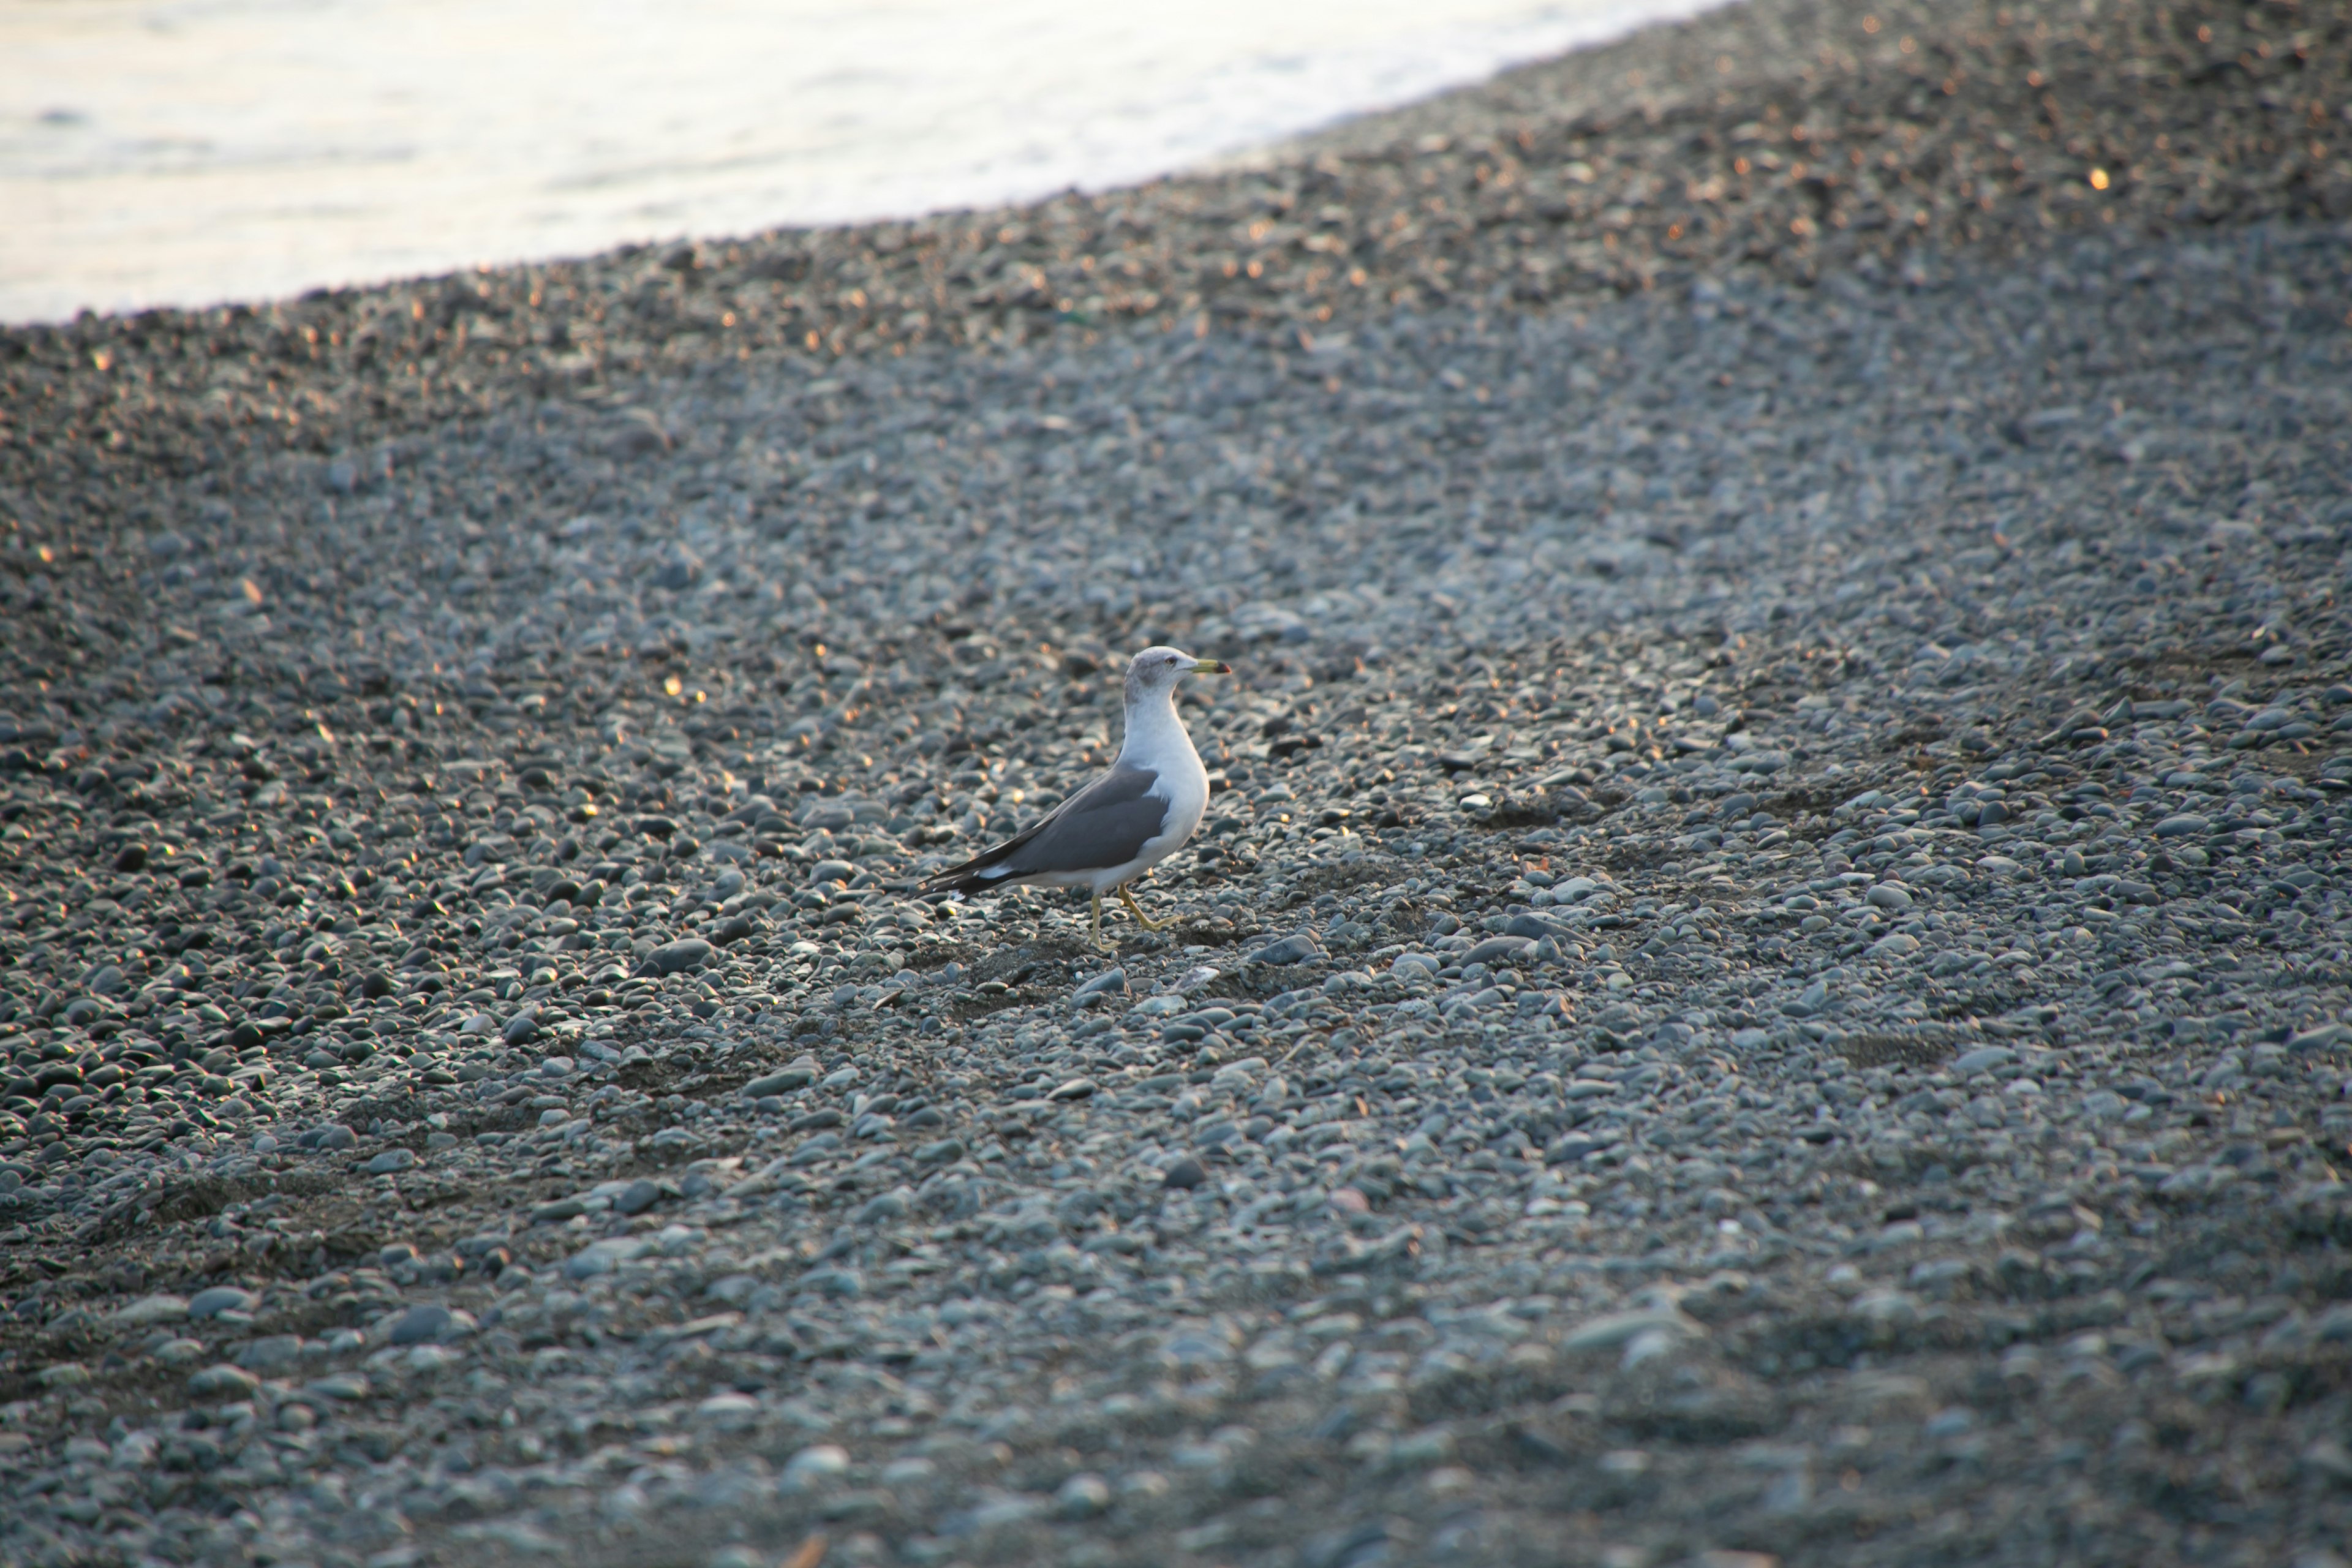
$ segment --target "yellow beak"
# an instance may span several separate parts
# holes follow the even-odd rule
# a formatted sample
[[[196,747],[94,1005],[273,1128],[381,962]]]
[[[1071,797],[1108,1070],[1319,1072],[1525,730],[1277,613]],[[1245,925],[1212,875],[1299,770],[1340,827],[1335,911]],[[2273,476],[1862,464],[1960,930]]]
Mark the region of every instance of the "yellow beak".
[[[1232,673],[1230,666],[1221,661],[1204,658],[1196,661],[1192,668],[1193,673],[1206,675],[1223,675]]]

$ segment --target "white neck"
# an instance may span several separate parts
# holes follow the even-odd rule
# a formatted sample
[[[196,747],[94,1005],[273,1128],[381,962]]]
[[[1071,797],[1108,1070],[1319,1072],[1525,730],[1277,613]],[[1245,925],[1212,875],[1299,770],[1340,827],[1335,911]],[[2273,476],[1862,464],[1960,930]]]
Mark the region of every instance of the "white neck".
[[[1174,707],[1172,689],[1144,692],[1126,705],[1123,742],[1119,752],[1120,761],[1160,771],[1178,759],[1198,757]]]

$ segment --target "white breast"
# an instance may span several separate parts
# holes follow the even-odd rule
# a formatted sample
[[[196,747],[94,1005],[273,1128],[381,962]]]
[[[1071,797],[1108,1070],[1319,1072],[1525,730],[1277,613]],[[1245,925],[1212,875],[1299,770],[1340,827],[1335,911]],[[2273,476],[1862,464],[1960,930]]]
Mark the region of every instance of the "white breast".
[[[1140,864],[1150,866],[1181,847],[1199,826],[1210,796],[1206,771],[1174,710],[1171,695],[1163,690],[1129,709],[1120,755],[1123,761],[1152,771],[1159,776],[1150,793],[1169,804],[1167,821],[1161,834],[1150,842]]]

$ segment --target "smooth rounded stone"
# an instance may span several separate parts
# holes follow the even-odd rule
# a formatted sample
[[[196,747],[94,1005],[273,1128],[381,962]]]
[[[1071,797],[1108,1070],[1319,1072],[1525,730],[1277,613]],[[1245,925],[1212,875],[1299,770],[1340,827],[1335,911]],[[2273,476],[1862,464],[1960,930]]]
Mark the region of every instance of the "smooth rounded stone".
[[[865,1293],[866,1286],[862,1270],[845,1267],[814,1268],[801,1276],[800,1284],[803,1289],[836,1299],[857,1298]]]
[[[783,1466],[782,1479],[787,1486],[804,1488],[833,1482],[847,1477],[850,1469],[850,1459],[845,1450],[835,1445],[820,1444],[803,1447]]]
[[[1067,1102],[1089,1099],[1097,1092],[1097,1085],[1090,1078],[1079,1077],[1064,1081],[1050,1091],[1047,1098],[1052,1100]]]
[[[1188,1156],[1178,1159],[1168,1165],[1163,1173],[1163,1186],[1174,1190],[1190,1190],[1202,1186],[1208,1180],[1206,1170],[1197,1159]]]
[[[114,1322],[124,1328],[141,1328],[184,1321],[190,1317],[191,1304],[187,1299],[170,1293],[159,1293],[142,1298],[119,1310],[114,1315]]]
[[[963,1157],[967,1148],[961,1140],[950,1137],[938,1140],[921,1145],[915,1153],[919,1163],[929,1164],[948,1163]]]
[[[757,1426],[761,1414],[761,1403],[756,1396],[731,1390],[713,1394],[699,1401],[694,1410],[698,1421],[722,1431],[744,1431]]]
[[[653,972],[665,975],[693,972],[702,967],[714,951],[711,943],[698,938],[685,938],[657,946],[646,957],[646,963]]]
[[[1891,883],[1882,883],[1869,889],[1864,895],[1864,902],[1873,907],[1892,911],[1907,911],[1915,906],[1914,895],[1906,889]]]
[[[297,1364],[301,1358],[302,1342],[298,1335],[282,1334],[257,1337],[240,1349],[236,1359],[238,1367],[265,1377],[278,1374]]]
[[[1287,965],[1304,963],[1321,956],[1322,950],[1311,933],[1301,931],[1286,936],[1255,950],[1247,955],[1247,963],[1275,965]]]
[[[350,1127],[340,1124],[328,1124],[303,1135],[297,1141],[301,1146],[327,1152],[341,1152],[355,1147],[358,1136]]]
[[[419,1344],[438,1341],[450,1332],[457,1321],[450,1309],[438,1304],[424,1303],[410,1308],[393,1321],[386,1332],[386,1342],[395,1346]]]
[[[1954,1058],[1949,1065],[1949,1070],[1962,1078],[2008,1064],[2017,1059],[2017,1052],[2011,1047],[2000,1046],[1985,1046],[1973,1048]]]
[[[2184,813],[2166,816],[2157,823],[2153,830],[2155,837],[2160,839],[2170,839],[2204,834],[2211,828],[2210,819],[2199,814]]]
[[[1570,1329],[1559,1341],[1559,1350],[1570,1354],[1619,1349],[1652,1334],[1662,1333],[1693,1338],[1705,1336],[1704,1326],[1675,1309],[1639,1309],[1591,1318]]]
[[[1510,918],[1498,940],[1525,939],[1532,944],[1548,940],[1557,941],[1572,933],[1570,928],[1561,923],[1545,919],[1531,912],[1526,912]]]
[[[860,1207],[856,1216],[856,1223],[866,1226],[876,1226],[903,1218],[908,1211],[912,1194],[901,1190],[877,1195]]]
[[[570,1112],[562,1108],[551,1107],[541,1111],[538,1119],[537,1125],[541,1128],[550,1128],[562,1125],[570,1120]]]
[[[662,1194],[660,1186],[649,1179],[636,1178],[613,1198],[613,1210],[624,1215],[632,1216],[644,1213],[660,1200]]]
[[[796,1066],[786,1068],[753,1079],[744,1085],[740,1092],[746,1099],[758,1100],[794,1092],[808,1086],[816,1076],[814,1068]]]
[[[1128,972],[1122,967],[1116,967],[1081,981],[1072,991],[1073,1000],[1083,1001],[1098,996],[1109,997],[1126,994],[1129,988]]]
[[[499,1032],[501,1037],[509,1046],[522,1045],[536,1037],[541,1032],[535,1011],[527,1010],[510,1017]]]
[[[622,1263],[634,1261],[654,1250],[656,1245],[649,1237],[631,1237],[610,1238],[593,1243],[583,1248],[565,1262],[562,1270],[567,1279],[583,1279],[614,1272]]]
[[[201,1290],[187,1300],[185,1316],[192,1320],[200,1321],[215,1317],[224,1312],[247,1312],[255,1306],[258,1299],[253,1292],[237,1287],[217,1286]]]
[[[247,1398],[258,1391],[261,1381],[251,1373],[238,1367],[223,1363],[202,1369],[189,1377],[186,1384],[189,1394],[195,1398],[226,1401]]]
[[[1532,954],[1536,945],[1535,941],[1525,935],[1504,934],[1488,938],[1476,943],[1457,959],[1465,966],[1472,963],[1493,964],[1500,961],[1523,959]]]
[[[1876,940],[1867,949],[1868,956],[1881,958],[1902,957],[1915,954],[1920,951],[1921,944],[1916,938],[1903,932],[1895,932]]]
[[[402,1173],[417,1168],[421,1162],[413,1151],[404,1148],[394,1148],[383,1151],[367,1160],[362,1168],[364,1174],[380,1175]]]
[[[1110,1486],[1100,1476],[1082,1473],[1067,1478],[1056,1490],[1054,1506],[1056,1516],[1066,1521],[1081,1521],[1097,1517],[1108,1510],[1114,1500]]]

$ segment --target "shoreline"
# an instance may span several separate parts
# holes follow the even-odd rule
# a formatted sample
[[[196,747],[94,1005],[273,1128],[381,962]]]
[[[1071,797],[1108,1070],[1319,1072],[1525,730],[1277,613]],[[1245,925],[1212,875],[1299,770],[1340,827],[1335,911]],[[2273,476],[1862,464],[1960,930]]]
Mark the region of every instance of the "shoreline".
[[[31,516],[149,464],[183,468],[215,449],[339,451],[520,396],[565,395],[725,360],[895,353],[921,342],[988,344],[1139,327],[1306,331],[1441,301],[1526,310],[1757,267],[1798,281],[1845,265],[1895,273],[1947,252],[2027,257],[2066,233],[2130,238],[2269,220],[2334,221],[2352,216],[2352,156],[2324,142],[2352,67],[2352,26],[2339,16],[2284,14],[2301,26],[2199,42],[2187,12],[2136,3],[2063,25],[2057,6],[1878,7],[1775,0],[1651,31],[1271,152],[1258,164],[1019,208],[611,254],[197,312],[165,310],[0,331],[0,480]]]

